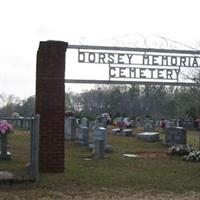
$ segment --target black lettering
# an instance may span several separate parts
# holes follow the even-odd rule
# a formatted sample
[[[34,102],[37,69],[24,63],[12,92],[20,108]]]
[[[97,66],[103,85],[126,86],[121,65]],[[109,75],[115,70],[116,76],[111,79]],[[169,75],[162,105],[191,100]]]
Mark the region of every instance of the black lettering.
[[[91,52],[88,54],[88,60],[90,63],[94,63],[95,61],[95,53]]]
[[[161,69],[158,69],[158,79],[164,79],[162,72],[165,70]]]
[[[186,66],[186,57],[180,57],[180,66]]]
[[[176,80],[178,80],[178,78],[180,70],[179,69],[175,69],[176,74],[177,76]]]
[[[198,67],[198,64],[197,59],[198,58],[194,57],[192,67]]]
[[[79,50],[78,55],[78,62],[82,63],[85,62],[85,52],[80,52]]]
[[[114,67],[110,67],[109,70],[109,78],[115,78],[116,77],[115,70],[116,72],[116,68]],[[113,75],[112,72],[112,71],[114,71]]]
[[[129,77],[131,78],[132,77],[132,73],[134,73],[134,79],[136,76],[136,69],[134,68],[129,68]]]
[[[118,64],[124,64],[123,58],[124,56],[124,54],[118,54]]]
[[[119,77],[122,78],[126,78],[125,73],[124,75],[124,71],[127,69],[124,67],[120,67],[119,70]]]
[[[133,56],[132,54],[127,54],[128,60],[129,60],[128,64],[131,64],[131,60]]]
[[[158,60],[158,56],[154,55],[152,57],[152,65],[159,65]]]
[[[168,56],[162,56],[162,66],[168,66]]]
[[[105,60],[105,53],[99,53],[99,63],[106,63]]]
[[[173,66],[177,66],[177,57],[173,56],[171,58],[171,65]]]
[[[140,78],[144,78],[145,80],[146,76],[144,74],[145,69],[140,69]]]
[[[109,53],[108,56],[108,61],[109,65],[110,63],[114,63],[114,54],[113,53]]]
[[[188,67],[192,66],[191,65],[191,57],[188,57]]]
[[[153,80],[153,73],[155,70],[156,69],[151,69],[150,67],[149,71],[151,72],[151,77]]]
[[[172,69],[167,69],[166,73],[167,75],[167,77],[165,78],[169,79],[173,79],[172,76],[173,72]]]
[[[143,55],[143,65],[149,65],[149,56],[147,55]]]

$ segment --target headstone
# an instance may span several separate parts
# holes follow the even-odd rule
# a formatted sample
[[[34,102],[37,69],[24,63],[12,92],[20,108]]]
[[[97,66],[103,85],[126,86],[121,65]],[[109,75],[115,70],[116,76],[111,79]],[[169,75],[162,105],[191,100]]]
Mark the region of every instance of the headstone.
[[[144,119],[142,119],[137,122],[139,123],[138,126],[144,127],[145,122]]]
[[[105,140],[101,139],[96,139],[95,142],[95,157],[99,159],[102,158],[104,158],[105,150]]]
[[[82,138],[81,135],[79,125],[77,125],[76,129],[75,140],[77,140],[77,141]]]
[[[185,128],[181,127],[169,127],[171,128],[167,128],[165,132],[165,141],[164,143],[168,145],[184,144],[187,144],[187,133]]]
[[[132,124],[133,128],[137,128],[137,124],[136,120],[132,120]]]
[[[65,139],[68,140],[74,140],[76,135],[76,119],[73,117],[65,117]]]
[[[95,121],[89,121],[89,127],[90,129],[94,129],[95,127]]]
[[[96,128],[93,132],[93,144],[95,144],[95,142],[97,139],[100,140],[104,140],[106,145],[106,140],[107,132],[106,128],[102,127],[100,127]]]
[[[106,147],[106,142],[107,132],[106,128],[102,127],[96,127],[93,131],[93,143],[89,145],[90,150],[91,149],[94,149],[95,148],[95,144],[96,140],[104,140],[104,144]]]
[[[155,128],[161,127],[160,126],[160,121],[158,120],[156,120],[155,124]]]
[[[100,116],[96,118],[95,123],[95,128],[98,127],[102,127],[106,128],[107,124],[107,121],[105,117],[101,116]]]
[[[64,133],[65,139],[70,139],[70,135],[69,131],[70,121],[69,117],[65,117],[64,122]]]
[[[115,129],[111,129],[112,134],[116,135],[120,133],[121,132],[120,128],[113,128]]]
[[[104,127],[105,129],[104,125],[106,125],[101,121],[97,121],[99,120],[95,121],[95,128],[94,126],[95,129],[99,127]]]
[[[144,133],[139,133],[137,136],[137,138],[145,141],[154,142],[159,141],[159,133],[157,132],[142,132]]]
[[[165,129],[172,127],[176,126],[175,125],[174,122],[169,120],[165,120]]]
[[[81,126],[85,127],[89,127],[89,120],[86,118],[82,118],[81,121]]]
[[[127,136],[133,136],[132,133],[132,129],[125,129],[123,130],[122,131],[122,135]]]
[[[79,140],[82,145],[88,146],[89,138],[89,131],[88,127],[80,126],[80,129],[79,127],[81,138],[80,136]]]
[[[97,127],[97,128],[93,130],[93,143],[88,145],[89,149],[95,151],[95,149],[96,141],[99,140],[101,141],[102,140],[104,144],[103,143],[104,147],[104,151],[107,153],[111,153],[113,150],[112,145],[110,145],[106,144],[107,134],[107,129],[103,127]]]
[[[78,143],[81,143],[83,139],[82,131],[81,130],[81,126],[79,126],[76,130],[76,138],[75,138]]]
[[[81,119],[77,118],[76,119],[76,123],[78,127],[81,123]]]
[[[191,119],[184,119],[182,122],[182,127],[186,128],[187,129],[195,128],[194,127],[194,121]]]
[[[154,125],[153,120],[145,120],[144,123],[144,131],[146,132],[150,132],[154,130]]]

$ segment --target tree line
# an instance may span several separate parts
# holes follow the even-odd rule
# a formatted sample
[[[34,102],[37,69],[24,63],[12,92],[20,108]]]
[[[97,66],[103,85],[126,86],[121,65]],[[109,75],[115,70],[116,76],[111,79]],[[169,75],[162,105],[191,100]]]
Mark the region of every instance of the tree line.
[[[65,98],[66,104],[66,110],[69,110],[82,116],[86,116],[94,118],[102,113],[106,112],[110,114],[113,118],[119,116],[129,117],[133,118],[140,117],[149,117],[157,119],[164,118],[187,118],[189,117],[196,118],[200,116],[200,86],[190,87],[181,87],[158,85],[160,86],[152,85],[139,86],[135,85],[130,86],[124,85],[112,85],[110,86],[98,86],[94,89],[87,91],[83,92],[79,94],[68,91]]]
[[[78,117],[87,117],[93,119],[105,112],[110,114],[113,118],[119,116],[129,117],[133,118],[140,117],[149,117],[157,119],[160,118],[187,118],[189,117],[196,118],[200,116],[200,86],[186,87],[169,86],[159,85],[160,86],[152,85],[139,86],[135,85],[128,86],[126,85],[113,85],[107,86],[103,85],[99,85],[90,90],[85,90],[80,93],[76,93],[68,90],[65,95],[65,110],[72,112]],[[0,116],[11,116],[15,112],[22,116],[31,116],[35,111],[35,96],[30,96],[29,98],[21,100],[13,95],[5,95],[1,95]]]

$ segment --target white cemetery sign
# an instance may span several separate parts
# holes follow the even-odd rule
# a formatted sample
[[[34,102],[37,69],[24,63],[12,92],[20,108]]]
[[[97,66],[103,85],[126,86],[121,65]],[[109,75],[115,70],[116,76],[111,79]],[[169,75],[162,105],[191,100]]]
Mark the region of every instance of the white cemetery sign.
[[[67,55],[71,49],[76,55],[73,59],[74,65],[79,66],[78,71],[88,66],[91,68],[87,68],[93,70],[93,73],[89,69],[87,73],[93,74],[89,79],[81,78],[65,79],[65,83],[90,83],[111,84],[115,83],[120,84],[120,83],[125,84],[148,84],[146,83],[155,84],[178,85],[192,85],[196,82],[188,77],[188,74],[200,67],[200,51],[180,50],[158,49],[134,48],[119,47],[97,46],[69,45]],[[76,70],[75,76],[78,74]],[[100,76],[102,79],[97,78]],[[99,75],[101,73],[105,75]]]

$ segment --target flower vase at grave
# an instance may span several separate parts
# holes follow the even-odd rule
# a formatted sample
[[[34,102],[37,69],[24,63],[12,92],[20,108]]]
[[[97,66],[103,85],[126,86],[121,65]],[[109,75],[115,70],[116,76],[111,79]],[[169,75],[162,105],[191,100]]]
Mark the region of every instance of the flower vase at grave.
[[[13,129],[12,130],[12,125],[7,122],[7,120],[1,120],[0,123],[0,145],[1,149],[0,150],[1,150],[0,159],[5,160],[9,160],[11,156],[12,155],[8,152],[7,151],[7,141],[8,137],[7,139],[9,133],[11,133]]]
[[[0,134],[1,144],[1,159],[4,160],[8,160],[9,158],[7,154],[7,134],[2,134],[1,136]]]

